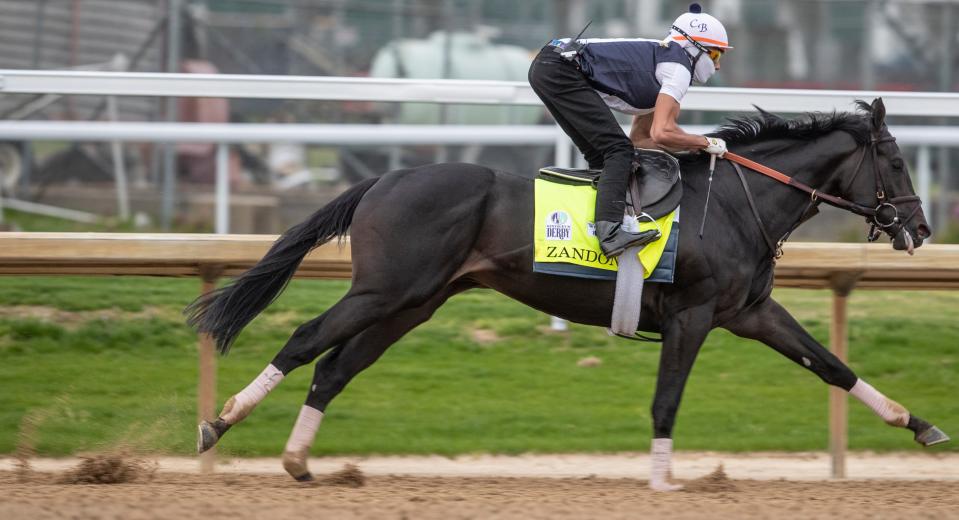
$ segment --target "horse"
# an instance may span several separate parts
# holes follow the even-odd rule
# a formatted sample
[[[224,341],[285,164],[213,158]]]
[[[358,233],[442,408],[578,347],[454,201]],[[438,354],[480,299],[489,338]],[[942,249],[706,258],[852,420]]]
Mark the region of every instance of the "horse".
[[[256,265],[225,286],[197,299],[185,309],[190,325],[214,338],[223,355],[243,328],[278,296],[310,249],[350,232],[353,264],[352,285],[344,297],[318,317],[300,325],[266,368],[246,388],[229,398],[215,422],[202,421],[198,428],[198,452],[208,450],[249,413],[291,371],[317,359],[312,382],[283,454],[283,468],[297,480],[312,480],[306,459],[327,406],[359,372],[372,365],[395,341],[426,320],[453,295],[475,287],[488,287],[541,311],[577,323],[609,327],[615,283],[533,273],[533,183],[531,178],[470,164],[437,164],[393,171],[359,183],[302,222],[285,231]],[[771,296],[776,247],[768,237],[786,237],[820,200],[840,201],[874,226],[888,236],[895,250],[911,251],[931,235],[901,153],[885,123],[885,108],[881,99],[859,103],[853,112],[809,113],[790,120],[765,112],[728,119],[713,135],[726,140],[730,151],[794,175],[792,180],[810,186],[812,196],[769,178],[753,174],[740,182],[730,162],[720,160],[711,186],[713,202],[703,235],[697,232],[706,210],[708,157],[695,153],[681,158],[684,189],[678,253],[673,284],[646,284],[638,330],[661,334],[662,347],[652,408],[651,489],[669,491],[682,487],[670,481],[673,427],[686,381],[707,334],[716,327],[762,342],[823,380],[856,396],[889,425],[912,430],[916,441],[927,446],[948,440],[948,436],[868,384],[818,342]]]

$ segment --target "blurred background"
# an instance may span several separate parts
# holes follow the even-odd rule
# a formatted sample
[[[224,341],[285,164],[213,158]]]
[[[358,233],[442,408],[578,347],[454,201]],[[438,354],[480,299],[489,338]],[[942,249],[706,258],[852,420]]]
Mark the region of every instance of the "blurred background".
[[[672,19],[687,10],[690,2],[667,0],[37,0],[0,0],[0,68],[408,78],[435,78],[525,81],[530,58],[551,38],[575,35],[590,21],[585,37],[663,37]],[[729,53],[711,86],[954,92],[957,87],[959,6],[950,1],[892,0],[715,0],[701,2],[706,10],[724,22],[735,50]],[[74,231],[88,229],[190,231],[213,230],[216,143],[179,143],[170,155],[154,142],[124,143],[119,151],[128,178],[129,211],[119,219],[111,143],[0,141],[0,191],[6,199],[2,222],[5,229]],[[399,146],[395,145],[328,146],[293,143],[249,142],[229,146],[230,232],[275,234],[298,221],[356,181],[397,168],[443,161],[473,162],[528,175],[555,159],[552,145]],[[95,120],[242,123],[529,125],[553,123],[541,107],[252,99],[120,97],[113,109],[103,96],[1,94],[0,120],[90,121]],[[925,147],[934,182],[925,209],[935,227],[937,242],[959,242],[959,178],[950,172],[959,159],[952,147]],[[819,218],[833,224],[804,226],[795,236],[820,240],[861,241],[866,227],[862,219],[829,211]],[[716,125],[729,113],[684,111],[682,124]],[[957,125],[946,117],[890,117],[890,125]],[[163,190],[163,173],[171,161],[176,183]],[[915,173],[919,147],[903,148]]]

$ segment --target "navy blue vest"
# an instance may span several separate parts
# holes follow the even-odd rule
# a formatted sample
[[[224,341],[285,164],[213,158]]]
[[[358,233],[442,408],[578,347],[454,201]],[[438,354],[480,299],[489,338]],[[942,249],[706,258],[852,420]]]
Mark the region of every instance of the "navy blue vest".
[[[665,48],[657,41],[629,40],[602,40],[598,41],[580,40],[587,44],[578,52],[578,59],[581,69],[590,85],[597,91],[616,96],[637,109],[654,108],[661,85],[655,76],[656,64],[663,62],[671,62],[680,63],[692,73],[692,65],[688,56],[679,44],[672,41]]]

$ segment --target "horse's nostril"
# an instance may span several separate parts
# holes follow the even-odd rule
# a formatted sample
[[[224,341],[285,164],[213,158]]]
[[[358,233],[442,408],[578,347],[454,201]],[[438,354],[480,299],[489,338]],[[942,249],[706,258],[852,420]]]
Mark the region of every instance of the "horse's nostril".
[[[917,229],[917,234],[920,239],[925,239],[930,237],[932,233],[928,226],[924,224],[920,224]]]

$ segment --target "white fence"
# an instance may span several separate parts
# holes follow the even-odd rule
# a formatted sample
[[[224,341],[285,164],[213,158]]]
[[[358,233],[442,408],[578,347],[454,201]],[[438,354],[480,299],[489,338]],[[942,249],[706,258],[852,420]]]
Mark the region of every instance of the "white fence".
[[[541,103],[527,84],[519,82],[242,75],[226,75],[0,70],[0,93],[15,93],[120,96],[146,96],[223,97],[482,104],[535,105]],[[227,142],[292,142],[344,145],[453,144],[522,145],[526,144],[555,145],[555,164],[569,166],[572,162],[571,143],[557,127],[538,126],[330,125],[277,125],[155,123],[1,121],[0,139],[165,142],[192,141],[217,142],[216,232],[228,233],[229,189],[227,179]],[[794,113],[812,111],[850,110],[855,100],[884,97],[888,115],[959,117],[959,93],[827,91],[777,89],[692,88],[684,104],[684,110],[735,112],[753,112],[755,105],[771,111]],[[918,146],[917,181],[920,197],[929,201],[931,178],[930,146],[959,146],[959,127],[912,126],[891,128],[901,145]],[[690,126],[687,131],[707,133],[710,127]],[[122,170],[122,161],[115,157],[118,170]],[[125,179],[118,174],[118,189]]]
[[[345,125],[261,124],[143,123],[0,121],[0,139],[136,142],[217,142],[216,175],[215,229],[217,233],[228,233],[229,215],[228,144],[248,142],[291,142],[333,145],[420,145],[424,144],[445,145],[475,144],[496,145],[555,145],[554,164],[568,166],[572,164],[572,149],[567,137],[556,126],[432,125]],[[930,200],[932,172],[929,147],[933,145],[959,146],[959,127],[904,126],[890,129],[900,145],[919,146],[916,173],[918,194],[925,202]],[[714,128],[706,126],[686,126],[687,131],[705,134]]]
[[[0,69],[0,93],[41,93],[99,95],[196,97],[198,92],[210,97],[333,100],[485,104],[539,105],[540,101],[526,83],[502,81],[320,77],[263,75],[232,75],[10,70]],[[683,103],[684,110],[732,112],[753,112],[755,104],[769,111],[790,112],[848,110],[855,100],[884,97],[889,115],[940,116],[959,116],[959,93],[896,92],[692,87]]]

